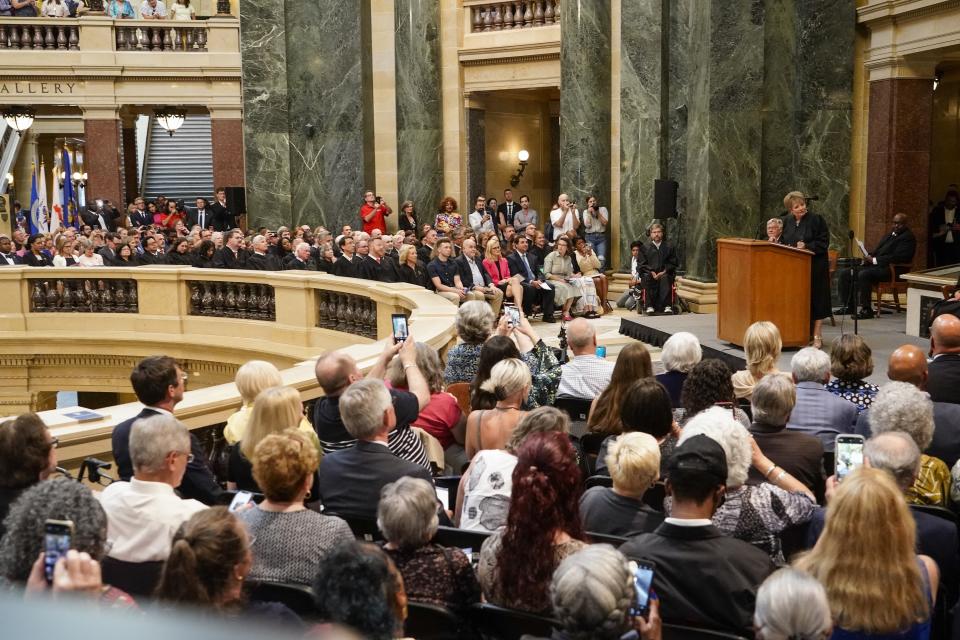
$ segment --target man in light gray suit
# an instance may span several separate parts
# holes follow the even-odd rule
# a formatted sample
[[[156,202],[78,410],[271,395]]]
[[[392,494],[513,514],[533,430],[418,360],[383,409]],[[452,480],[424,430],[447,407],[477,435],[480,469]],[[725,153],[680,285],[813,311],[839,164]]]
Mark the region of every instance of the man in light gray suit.
[[[816,348],[808,347],[796,352],[791,361],[791,368],[796,387],[796,404],[787,424],[787,428],[804,432],[819,438],[825,452],[834,451],[835,437],[839,434],[853,433],[857,418],[857,408],[855,404],[828,391],[825,387],[830,378],[831,361],[828,355]]]

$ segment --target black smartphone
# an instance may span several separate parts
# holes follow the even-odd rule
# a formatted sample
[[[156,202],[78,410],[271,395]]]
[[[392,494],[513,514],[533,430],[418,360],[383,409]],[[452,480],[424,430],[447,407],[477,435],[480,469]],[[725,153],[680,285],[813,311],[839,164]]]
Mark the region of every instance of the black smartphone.
[[[864,436],[855,434],[843,434],[836,436],[835,442],[835,475],[837,482],[841,482],[848,474],[863,464]]]
[[[391,318],[394,338],[395,343],[405,341],[409,334],[406,314],[392,314]]]
[[[506,314],[508,322],[512,327],[517,327],[520,323],[520,313],[519,309],[515,306],[511,305],[504,305],[504,313]]]
[[[654,577],[655,569],[655,565],[648,561],[637,561],[634,570],[635,601],[630,610],[630,615],[645,617],[649,612],[649,607],[652,584]]]
[[[64,556],[71,547],[74,524],[71,520],[59,520],[49,519],[45,521],[44,544],[44,572],[47,583],[52,585],[55,566],[60,557]]]

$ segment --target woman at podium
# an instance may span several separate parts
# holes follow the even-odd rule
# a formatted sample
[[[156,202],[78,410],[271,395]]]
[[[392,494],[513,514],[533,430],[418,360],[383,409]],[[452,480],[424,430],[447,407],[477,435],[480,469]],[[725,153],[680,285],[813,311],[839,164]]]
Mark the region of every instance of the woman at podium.
[[[829,229],[827,223],[823,217],[807,210],[806,200],[803,192],[793,191],[785,196],[784,203],[787,213],[783,217],[783,231],[780,243],[813,252],[811,263],[810,296],[811,317],[813,338],[812,345],[817,348],[821,348],[822,344],[821,327],[823,319],[831,316],[831,307],[828,252],[829,244]]]

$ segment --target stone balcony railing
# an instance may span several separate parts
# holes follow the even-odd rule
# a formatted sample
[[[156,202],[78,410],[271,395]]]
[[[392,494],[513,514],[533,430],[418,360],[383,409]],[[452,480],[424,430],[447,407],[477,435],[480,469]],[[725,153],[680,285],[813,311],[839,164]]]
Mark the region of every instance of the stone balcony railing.
[[[464,0],[464,6],[469,9],[471,17],[471,32],[483,32],[530,28],[559,24],[560,20],[560,0],[535,0],[504,2],[489,2],[489,0]]]
[[[392,313],[408,314],[413,338],[443,352],[453,341],[456,307],[433,293],[412,285],[379,283],[306,272],[249,272],[170,267],[108,268],[46,268],[12,267],[0,271],[0,347],[2,351],[0,404],[14,408],[17,393],[77,388],[68,371],[95,369],[97,360],[115,354],[141,357],[162,352],[182,360],[228,363],[233,367],[252,359],[265,359],[279,366],[285,384],[299,389],[303,401],[321,396],[314,374],[316,356],[331,349],[342,349],[354,356],[362,370],[370,369],[383,349],[382,341],[390,336]],[[56,410],[42,413],[60,442],[61,465],[72,469],[87,455],[109,455],[112,426],[138,412],[142,406],[135,402],[98,409],[106,418],[83,424],[65,422]],[[236,387],[231,382],[187,391],[175,414],[193,430],[222,422],[242,404]],[[22,363],[36,354],[54,354],[63,362],[74,360],[76,369],[63,368],[60,379],[47,373],[34,381]],[[129,393],[129,387],[114,384],[100,390]]]

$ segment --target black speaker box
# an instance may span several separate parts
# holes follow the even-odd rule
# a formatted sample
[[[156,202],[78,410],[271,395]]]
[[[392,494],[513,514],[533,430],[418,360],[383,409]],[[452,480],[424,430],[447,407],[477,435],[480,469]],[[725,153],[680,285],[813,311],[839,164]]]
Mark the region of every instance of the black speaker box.
[[[656,179],[654,186],[654,217],[658,219],[674,218],[677,217],[677,201],[678,185],[677,181],[671,180]]]

